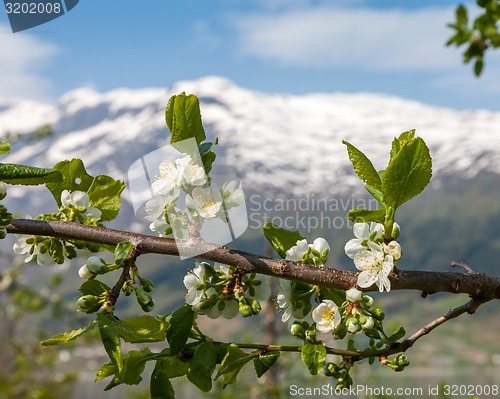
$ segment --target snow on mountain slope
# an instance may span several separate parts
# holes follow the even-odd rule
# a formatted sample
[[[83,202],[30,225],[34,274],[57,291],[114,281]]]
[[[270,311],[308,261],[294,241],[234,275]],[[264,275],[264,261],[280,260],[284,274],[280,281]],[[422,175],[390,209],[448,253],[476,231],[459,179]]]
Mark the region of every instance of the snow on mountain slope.
[[[331,93],[296,95],[260,93],[241,88],[229,81],[218,77],[208,77],[193,81],[179,82],[169,89],[121,89],[102,94],[89,89],[80,89],[67,93],[54,104],[16,102],[0,104],[0,131],[27,132],[46,123],[53,125],[55,134],[39,142],[14,144],[12,154],[3,158],[3,162],[15,162],[48,167],[63,159],[82,158],[92,174],[108,174],[125,180],[128,167],[142,156],[168,143],[168,131],[164,122],[164,110],[170,96],[184,91],[200,97],[204,126],[210,139],[219,137],[217,168],[218,172],[232,171],[242,178],[244,187],[296,195],[313,192],[335,194],[363,187],[360,181],[354,176],[342,140],[347,140],[366,153],[378,168],[385,167],[392,138],[414,127],[429,145],[434,162],[434,174],[438,176],[456,175],[470,178],[482,171],[500,173],[500,113],[480,110],[462,111],[434,107],[392,96],[362,93],[356,94]],[[21,191],[12,190],[10,195],[21,195]]]

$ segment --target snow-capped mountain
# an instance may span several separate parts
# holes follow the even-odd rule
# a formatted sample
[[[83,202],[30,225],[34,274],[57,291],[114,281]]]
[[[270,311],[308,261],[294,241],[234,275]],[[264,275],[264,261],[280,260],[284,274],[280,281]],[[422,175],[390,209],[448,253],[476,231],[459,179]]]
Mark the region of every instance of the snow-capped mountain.
[[[0,132],[27,133],[45,124],[53,125],[55,134],[38,142],[14,144],[12,153],[1,161],[49,167],[62,159],[82,158],[91,174],[108,174],[127,181],[127,170],[135,160],[169,143],[169,134],[164,122],[164,110],[170,96],[184,91],[200,97],[203,122],[209,139],[219,138],[217,169],[220,173],[234,173],[242,178],[243,187],[299,196],[310,192],[336,194],[362,188],[361,182],[353,175],[345,147],[341,141],[345,139],[365,152],[379,170],[386,166],[391,140],[402,132],[414,128],[430,147],[436,177],[454,175],[470,178],[482,171],[500,173],[500,112],[479,110],[461,111],[430,106],[417,102],[380,94],[319,93],[302,95],[270,94],[248,90],[220,77],[207,77],[200,80],[180,82],[168,89],[121,89],[102,94],[85,88],[69,92],[53,104],[17,101],[0,103]],[[22,194],[14,189],[9,195]]]

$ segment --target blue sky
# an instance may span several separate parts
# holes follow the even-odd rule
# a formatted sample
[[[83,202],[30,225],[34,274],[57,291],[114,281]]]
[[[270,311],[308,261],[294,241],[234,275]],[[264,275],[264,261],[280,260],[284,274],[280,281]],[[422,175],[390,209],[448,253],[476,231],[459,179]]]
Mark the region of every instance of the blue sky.
[[[169,87],[176,81],[193,79],[208,75],[223,76],[246,88],[269,92],[292,93],[325,92],[375,92],[391,94],[432,104],[457,108],[475,108],[500,109],[500,53],[491,52],[487,57],[485,72],[479,80],[473,77],[470,65],[463,66],[459,51],[443,46],[451,31],[444,25],[452,20],[457,1],[281,0],[80,0],[79,4],[67,14],[39,27],[13,34],[10,30],[4,8],[0,13],[0,98],[30,98],[52,101],[68,91],[84,85],[103,92],[120,87]]]

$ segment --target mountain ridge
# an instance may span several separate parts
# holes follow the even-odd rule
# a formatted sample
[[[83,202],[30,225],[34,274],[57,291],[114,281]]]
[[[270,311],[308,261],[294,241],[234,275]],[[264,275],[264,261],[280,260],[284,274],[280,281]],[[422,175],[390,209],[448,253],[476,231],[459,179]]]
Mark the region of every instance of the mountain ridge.
[[[389,95],[364,93],[315,93],[300,95],[263,93],[241,88],[224,78],[210,76],[194,80],[175,83],[171,88],[117,89],[104,93],[87,88],[81,88],[68,92],[53,104],[17,101],[0,106],[0,134],[6,131],[26,133],[46,124],[53,125],[54,135],[36,143],[12,143],[12,154],[4,158],[4,162],[25,163],[48,167],[63,159],[78,157],[83,159],[89,170],[95,174],[109,174],[126,180],[127,169],[135,160],[167,144],[169,134],[164,122],[164,110],[170,96],[181,92],[192,93],[200,98],[202,118],[209,139],[218,137],[216,173],[232,173],[242,179],[243,185],[256,191],[298,196],[311,192],[338,195],[360,190],[363,184],[354,176],[342,140],[347,140],[367,154],[378,170],[386,166],[391,140],[402,132],[414,128],[430,147],[437,184],[439,179],[451,175],[470,178],[481,172],[500,173],[500,112],[477,110],[462,111],[427,105]]]

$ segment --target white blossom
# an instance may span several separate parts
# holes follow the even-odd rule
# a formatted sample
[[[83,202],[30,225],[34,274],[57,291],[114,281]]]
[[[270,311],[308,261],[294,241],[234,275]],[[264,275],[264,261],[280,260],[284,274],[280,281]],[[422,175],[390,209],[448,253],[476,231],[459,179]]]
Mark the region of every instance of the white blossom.
[[[291,298],[292,294],[291,289],[291,282],[282,282],[280,286],[281,287],[277,296],[277,302],[279,309],[283,310],[282,318],[282,322],[286,322],[292,317],[297,319],[301,319],[305,317],[304,307],[299,308],[295,308]]]
[[[90,206],[89,207],[90,199],[86,192],[76,190],[70,193],[68,190],[64,190],[61,194],[61,204],[63,208],[73,208],[78,210],[84,219],[92,218],[101,219],[102,212],[97,208]]]
[[[222,205],[222,200],[219,194],[208,189],[204,189],[200,187],[195,187],[192,192],[191,195],[187,194],[186,197],[186,204],[188,208],[192,209],[198,213],[203,219],[210,219],[215,218],[220,209]]]
[[[329,300],[323,300],[312,312],[312,319],[316,322],[316,326],[317,330],[323,333],[327,333],[335,329],[339,325],[340,321],[340,315],[337,307],[333,301]]]
[[[49,264],[52,260],[47,248],[41,243],[35,244],[33,236],[25,235],[16,235],[16,241],[13,247],[14,252],[18,254],[26,254],[27,256],[24,263],[27,263],[34,259],[35,259],[38,264],[42,266]],[[28,240],[33,241],[28,244]]]
[[[381,292],[385,290],[390,292],[390,283],[388,276],[394,268],[394,261],[392,256],[385,254],[382,246],[371,242],[368,243],[368,248],[360,252],[355,256],[354,261],[356,268],[362,272],[358,276],[357,285],[363,288],[369,287],[375,283]]]
[[[199,287],[203,282],[203,277],[205,273],[205,264],[197,262],[195,269],[191,271],[184,277],[183,282],[187,290],[185,298],[186,303],[192,306],[200,303],[203,298],[206,298],[216,293],[213,288],[209,288],[208,290],[204,290],[203,287]]]
[[[394,261],[398,261],[401,258],[402,254],[402,250],[400,245],[397,241],[393,240],[388,244],[384,244],[384,251],[385,253],[390,255],[393,257]]]
[[[302,262],[304,257],[308,254],[310,249],[306,239],[301,239],[303,240],[298,240],[295,246],[291,247],[286,253],[286,260],[291,260],[297,262]]]
[[[321,258],[326,258],[328,254],[330,251],[330,247],[328,243],[324,238],[320,237],[319,237],[314,240],[312,244],[309,244],[309,247],[313,250],[317,251],[320,255]]]
[[[243,191],[239,182],[233,180],[225,183],[222,188],[223,196],[224,203],[227,208],[231,208],[239,206],[245,202],[245,197]]]
[[[381,224],[372,222],[370,225],[367,223],[355,223],[353,227],[353,232],[356,238],[348,241],[345,246],[345,251],[348,257],[352,258],[353,260],[357,253],[362,251],[366,249],[369,242],[379,241],[383,237],[384,233],[384,226]]]
[[[193,186],[202,186],[207,182],[204,168],[193,162],[189,162],[183,169],[183,177],[186,184]]]

